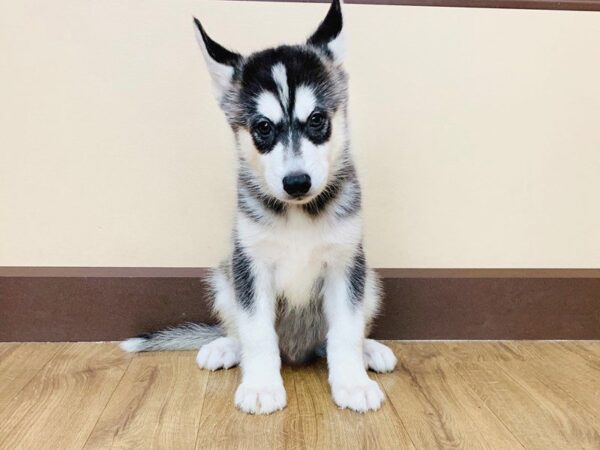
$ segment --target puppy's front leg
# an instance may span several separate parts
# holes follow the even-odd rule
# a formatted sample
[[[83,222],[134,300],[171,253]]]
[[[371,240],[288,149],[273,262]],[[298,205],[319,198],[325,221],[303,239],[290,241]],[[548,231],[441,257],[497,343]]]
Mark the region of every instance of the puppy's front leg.
[[[237,330],[241,346],[241,361],[242,381],[237,390],[235,396],[236,406],[244,412],[256,414],[267,414],[282,409],[286,406],[286,394],[280,372],[281,362],[277,336],[274,325],[275,315],[275,296],[272,290],[266,271],[257,271],[253,274],[247,273],[244,278],[245,282],[251,281],[251,286],[241,286],[246,290],[237,292],[239,308],[236,319]],[[242,278],[238,272],[238,281]],[[245,298],[238,297],[245,294]]]
[[[365,328],[365,320],[363,311],[361,285],[360,279],[356,280],[356,274],[351,270],[334,270],[327,275],[325,286],[324,297],[325,312],[329,327],[327,335],[327,356],[329,371],[329,380],[334,401],[340,407],[347,408],[360,412],[379,409],[384,397],[379,385],[368,377],[363,358],[363,348]],[[364,290],[364,280],[362,285]]]

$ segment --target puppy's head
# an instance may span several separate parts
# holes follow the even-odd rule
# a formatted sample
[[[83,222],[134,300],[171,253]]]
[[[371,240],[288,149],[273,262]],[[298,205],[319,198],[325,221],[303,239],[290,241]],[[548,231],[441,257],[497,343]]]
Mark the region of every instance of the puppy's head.
[[[195,18],[198,40],[211,75],[216,96],[236,136],[240,157],[265,192],[283,202],[300,204],[308,202],[322,192],[334,175],[344,157],[347,145],[346,118],[346,76],[342,68],[343,54],[342,14],[340,0],[334,0],[327,15],[316,31],[303,45],[282,46],[257,52],[245,57],[223,47],[208,36],[199,21]]]

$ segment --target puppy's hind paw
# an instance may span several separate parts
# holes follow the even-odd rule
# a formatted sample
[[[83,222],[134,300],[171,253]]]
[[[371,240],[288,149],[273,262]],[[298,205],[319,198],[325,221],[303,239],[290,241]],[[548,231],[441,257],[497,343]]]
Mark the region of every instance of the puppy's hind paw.
[[[196,360],[199,367],[213,371],[220,369],[227,369],[240,363],[241,351],[238,341],[230,337],[221,337],[201,347],[198,353]]]
[[[363,353],[365,364],[367,368],[380,373],[390,372],[394,370],[397,362],[397,359],[393,352],[389,347],[373,339],[366,339],[364,342]]]

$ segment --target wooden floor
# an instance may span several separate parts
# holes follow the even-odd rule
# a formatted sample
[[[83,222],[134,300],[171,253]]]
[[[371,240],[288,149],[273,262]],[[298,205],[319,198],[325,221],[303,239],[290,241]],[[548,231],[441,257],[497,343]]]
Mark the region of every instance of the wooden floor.
[[[40,344],[0,344],[0,449],[177,449],[244,448],[398,449],[473,448],[506,449],[600,449],[600,342],[580,342],[422,343],[392,343],[400,364],[393,374],[373,375],[382,385],[387,395],[385,405],[380,411],[363,415],[335,408],[330,398],[325,367],[322,361],[310,367],[283,369],[289,404],[285,410],[270,416],[249,416],[235,410],[232,402],[234,390],[239,380],[239,369],[208,373],[196,368],[194,352],[183,352],[125,355],[112,343]]]

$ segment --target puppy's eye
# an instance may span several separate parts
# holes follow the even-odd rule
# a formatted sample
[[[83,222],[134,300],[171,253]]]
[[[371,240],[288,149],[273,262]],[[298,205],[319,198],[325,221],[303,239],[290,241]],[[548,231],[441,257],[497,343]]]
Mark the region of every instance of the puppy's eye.
[[[309,128],[310,127],[314,129],[320,129],[325,123],[325,116],[323,113],[319,112],[313,112],[309,118],[308,121]]]
[[[261,120],[256,124],[255,129],[257,133],[263,137],[269,137],[273,130],[273,127],[271,123],[267,120]]]

